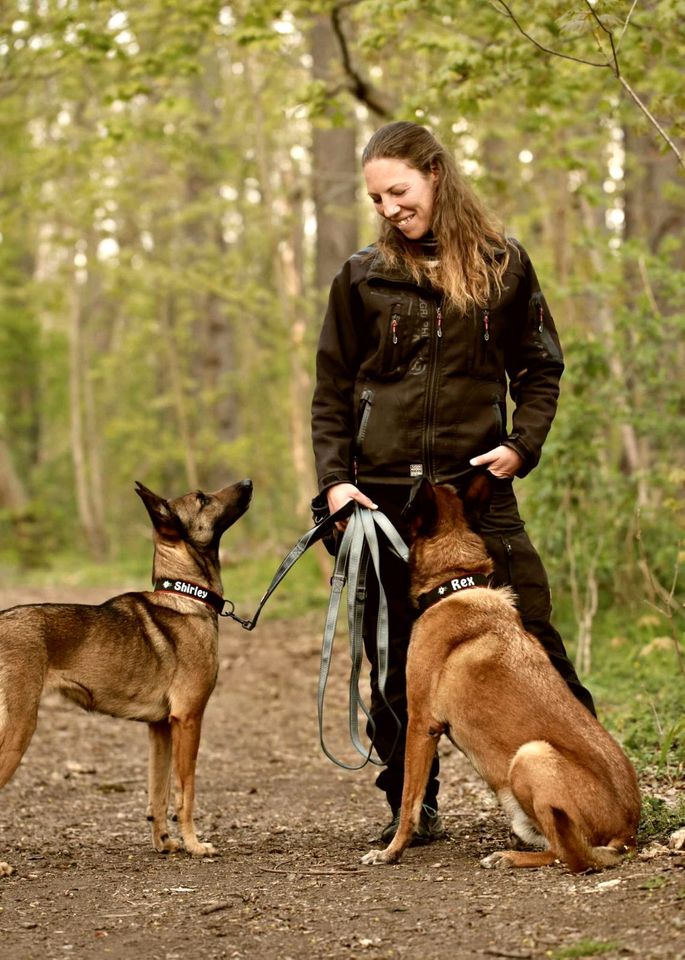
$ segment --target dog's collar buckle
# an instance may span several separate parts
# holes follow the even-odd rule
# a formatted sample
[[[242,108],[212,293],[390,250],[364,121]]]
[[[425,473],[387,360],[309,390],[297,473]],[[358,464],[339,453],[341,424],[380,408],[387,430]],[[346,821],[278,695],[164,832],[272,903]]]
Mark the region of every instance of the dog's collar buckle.
[[[490,577],[483,574],[462,574],[464,575],[452,578],[432,590],[422,594],[418,598],[418,607],[421,613],[440,601],[463,591],[479,587],[488,587],[490,583]]]
[[[213,609],[222,616],[225,602],[221,596],[198,584],[183,580],[162,577],[157,579],[154,584],[154,591],[173,594],[202,602]]]

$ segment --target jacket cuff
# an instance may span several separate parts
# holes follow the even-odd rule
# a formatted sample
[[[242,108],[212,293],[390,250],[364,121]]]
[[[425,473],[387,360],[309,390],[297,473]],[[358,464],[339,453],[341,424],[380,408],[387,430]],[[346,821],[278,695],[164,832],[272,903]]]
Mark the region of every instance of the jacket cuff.
[[[347,474],[327,474],[319,480],[319,492],[323,493],[331,487],[341,483],[355,483],[354,478]]]
[[[526,476],[536,465],[538,461],[528,448],[523,444],[518,436],[514,434],[502,441],[503,445],[513,449],[522,459],[522,465],[516,473],[517,477],[522,478]]]

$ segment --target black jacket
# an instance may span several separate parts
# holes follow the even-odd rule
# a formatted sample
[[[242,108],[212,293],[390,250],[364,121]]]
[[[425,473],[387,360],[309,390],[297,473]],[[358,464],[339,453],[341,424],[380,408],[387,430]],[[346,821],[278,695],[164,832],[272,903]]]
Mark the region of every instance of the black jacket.
[[[442,306],[440,293],[429,286],[419,285],[401,270],[389,269],[373,244],[350,257],[334,280],[319,342],[312,419],[313,443],[320,491],[341,481],[409,483],[422,474],[434,482],[446,482],[468,466],[469,459],[503,443],[515,449],[525,461],[518,475],[523,476],[536,465],[556,410],[563,360],[556,330],[527,252],[516,241],[509,240],[510,254],[501,296],[484,309],[476,308],[465,314]],[[507,428],[507,382],[514,405],[511,427]]]

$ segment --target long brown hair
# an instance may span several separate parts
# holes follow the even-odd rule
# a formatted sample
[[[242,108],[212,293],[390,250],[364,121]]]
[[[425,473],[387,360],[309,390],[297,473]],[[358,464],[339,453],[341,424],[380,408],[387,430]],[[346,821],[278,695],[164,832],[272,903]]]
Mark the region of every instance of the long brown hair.
[[[396,159],[417,170],[424,176],[437,173],[433,199],[432,232],[437,241],[439,261],[435,266],[428,265],[419,244],[408,239],[387,220],[382,219],[377,245],[389,264],[404,263],[417,281],[427,276],[457,308],[463,311],[476,306],[485,306],[492,294],[501,292],[503,275],[508,261],[508,249],[502,226],[488,211],[459,172],[452,156],[426,127],[407,121],[396,121],[383,126],[373,134],[362,153],[362,166],[376,159]]]

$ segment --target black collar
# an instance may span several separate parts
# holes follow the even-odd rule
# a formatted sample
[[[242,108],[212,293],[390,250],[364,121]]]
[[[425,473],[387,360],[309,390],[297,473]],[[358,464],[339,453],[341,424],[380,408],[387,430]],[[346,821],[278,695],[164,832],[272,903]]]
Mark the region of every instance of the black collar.
[[[181,595],[190,599],[194,599],[200,601],[214,609],[220,615],[224,609],[225,601],[221,596],[200,585],[179,579],[173,580],[166,578],[160,578],[155,581],[154,586],[155,591]]]
[[[421,613],[441,600],[467,589],[478,587],[489,586],[491,577],[481,574],[466,574],[446,581],[436,588],[420,595],[417,602]]]

